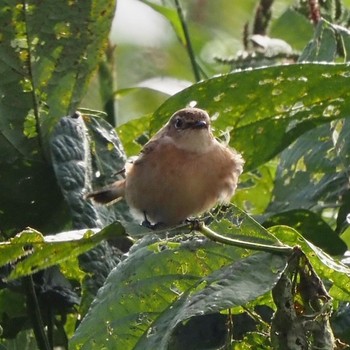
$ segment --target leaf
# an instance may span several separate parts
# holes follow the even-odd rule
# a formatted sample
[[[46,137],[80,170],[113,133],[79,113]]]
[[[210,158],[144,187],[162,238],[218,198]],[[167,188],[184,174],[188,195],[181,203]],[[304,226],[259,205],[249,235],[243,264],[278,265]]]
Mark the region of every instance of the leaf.
[[[314,33],[314,29],[312,24],[307,17],[302,15],[290,6],[280,16],[271,22],[271,28],[269,32],[271,36],[280,38],[286,41],[291,44],[295,50],[302,50],[308,42]],[[290,30],[291,27],[294,30]]]
[[[350,297],[350,269],[346,266],[329,256],[327,254],[317,247],[303,238],[298,232],[293,229],[286,226],[276,226],[269,228],[269,231],[284,243],[290,246],[299,245],[310,261],[313,267],[320,278],[327,281],[332,284],[329,293],[336,300],[341,301],[349,301]]]
[[[186,42],[182,26],[176,11],[174,9],[159,5],[146,0],[143,0],[143,2],[165,17],[169,22],[172,26],[177,36],[184,46]]]
[[[152,78],[139,82],[135,87],[131,87],[124,89],[120,89],[115,92],[115,95],[118,100],[127,94],[138,90],[139,89],[147,89],[162,93],[171,96],[190,86],[192,83],[188,82],[190,81],[181,80],[169,77],[156,77]]]
[[[239,179],[239,186],[234,195],[232,201],[234,204],[252,215],[257,215],[263,213],[270,202],[274,184],[276,164],[272,162],[265,164],[250,172],[246,172],[241,175]]]
[[[288,210],[301,209],[307,209],[320,212],[323,208],[327,208],[328,203],[338,203],[348,190],[348,167],[350,166],[349,149],[347,140],[350,136],[350,123],[348,119],[336,123],[323,125],[311,130],[303,135],[294,143],[282,152],[277,170],[274,189],[270,204],[267,210],[268,213],[274,214]]]
[[[103,0],[78,2],[49,0],[39,4],[33,2],[8,0],[2,7],[0,14],[0,21],[4,29],[1,34],[0,55],[0,70],[2,77],[0,84],[2,95],[0,102],[0,147],[2,151],[0,157],[0,218],[2,230],[19,230],[29,225],[47,229],[48,223],[56,228],[65,223],[62,217],[62,198],[56,185],[54,175],[47,159],[48,152],[47,145],[52,128],[61,116],[68,115],[76,109],[85,91],[89,78],[95,67],[106,42],[114,10],[114,1]]]
[[[270,290],[278,279],[285,265],[285,260],[280,257],[271,255],[267,253],[260,253],[236,262],[226,268],[220,269],[201,281],[188,293],[184,293],[173,306],[170,310],[162,314],[157,321],[152,324],[147,332],[138,343],[135,349],[153,349],[158,345],[160,349],[168,349],[167,345],[175,327],[190,318],[195,316],[212,313],[238,305],[243,305]]]
[[[106,179],[110,181],[119,170],[124,168],[125,158],[123,148],[117,135],[112,127],[105,121],[95,115],[87,114],[83,116],[77,113],[72,117],[65,117],[60,120],[53,133],[51,141],[51,150],[53,167],[62,192],[70,209],[74,227],[78,228],[101,227],[120,219],[132,220],[125,203],[120,203],[116,205],[107,207],[103,206],[95,206],[85,198],[87,191],[91,191],[93,187],[102,187],[106,185]],[[100,180],[95,186],[95,180]]]
[[[122,237],[126,234],[123,228],[119,223],[115,223],[94,234],[91,230],[86,231],[83,237],[77,240],[66,240],[66,237],[61,242],[56,238],[54,242],[51,238],[46,241],[40,232],[33,229],[24,230],[9,241],[0,243],[0,266],[13,262],[17,262],[20,258],[27,257],[18,262],[8,278],[12,280],[38,271],[57,264],[77,256],[91,249],[107,238],[114,237]],[[71,235],[71,233],[67,233],[64,235]]]
[[[281,246],[281,242],[266,229],[262,226],[252,217],[234,205],[229,205],[221,210],[214,216],[214,220],[209,225],[210,229],[221,234],[222,236],[226,236],[230,238],[237,239],[243,242],[250,242],[263,244],[273,246]]]
[[[121,177],[118,173],[125,168],[126,157],[122,143],[114,129],[111,125],[102,118],[90,114],[84,114],[84,123],[88,131],[90,139],[91,154],[91,158],[93,173],[91,178],[86,178],[86,183],[91,190],[91,188],[97,189],[113,182]],[[130,213],[129,209],[125,202],[122,201],[115,204],[108,206],[95,205],[94,209],[97,211],[99,217],[104,225],[113,223],[118,220],[124,223],[133,223],[134,219]]]
[[[6,264],[17,260],[30,254],[30,248],[32,244],[41,244],[45,241],[41,233],[33,229],[29,229],[23,231],[17,235],[6,242],[0,242],[0,266],[4,266]]]
[[[337,55],[337,51],[338,47],[336,38],[337,34],[332,24],[322,18],[318,23],[316,29],[313,40],[308,44],[302,53],[299,59],[300,62],[313,62],[317,61],[320,62],[334,62]]]
[[[323,62],[334,62],[336,58],[339,54],[344,58],[344,62],[349,61],[350,47],[350,31],[346,28],[339,25],[333,24],[322,18],[317,25],[314,37],[310,43],[306,46],[299,59],[300,62],[316,62],[314,61]]]
[[[196,315],[215,312],[231,306],[245,303],[271,289],[286,264],[286,258],[265,253],[261,253],[247,256],[242,249],[219,245],[201,238],[183,243],[160,241],[155,237],[147,237],[142,245],[133,248],[126,259],[119,264],[112,272],[98,295],[89,312],[79,327],[70,344],[71,349],[99,349],[103,347],[110,349],[120,348],[127,349],[165,349],[175,325]]]
[[[295,64],[297,65],[279,66],[236,72],[212,78],[202,82],[195,84],[170,98],[155,111],[151,126],[153,131],[161,127],[175,111],[190,104],[207,110],[212,117],[213,125],[217,133],[225,131],[230,132],[230,145],[242,152],[246,162],[245,171],[253,169],[266,162],[284,149],[302,134],[318,125],[347,116],[350,111],[349,89],[347,88],[348,72],[348,66],[344,64]]]
[[[50,149],[51,147],[52,162],[58,183],[69,207],[73,223],[73,227],[78,228],[98,227],[102,226],[97,213],[91,203],[84,198],[84,193],[92,178],[91,159],[89,147],[89,141],[86,136],[87,131],[82,118],[80,114],[76,114],[72,117],[65,117],[60,120],[55,129],[52,135]]]
[[[264,226],[266,227],[278,225],[286,225],[294,228],[308,240],[322,249],[329,254],[334,255],[343,255],[347,248],[346,244],[344,242],[319,215],[307,210],[299,209],[278,213],[270,217],[264,222]]]
[[[128,156],[134,156],[138,154],[141,150],[143,145],[148,141],[148,136],[145,131],[148,127],[152,115],[147,115],[140,118],[132,120],[122,125],[117,128],[118,134],[124,146]],[[137,142],[142,140],[143,138],[145,142]]]

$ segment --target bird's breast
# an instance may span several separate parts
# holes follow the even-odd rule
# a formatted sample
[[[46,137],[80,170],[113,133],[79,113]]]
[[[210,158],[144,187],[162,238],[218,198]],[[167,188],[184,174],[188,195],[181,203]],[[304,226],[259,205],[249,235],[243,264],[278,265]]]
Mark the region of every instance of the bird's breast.
[[[219,201],[226,201],[230,199],[236,187],[238,177],[240,173],[231,150],[219,144],[213,146],[209,152],[197,154],[180,149],[171,144],[167,144],[162,147],[157,148],[143,157],[142,162],[137,162],[129,171],[126,178],[126,199],[130,206],[141,212],[146,212],[152,221],[174,224],[184,220],[189,216],[201,213],[209,209]]]

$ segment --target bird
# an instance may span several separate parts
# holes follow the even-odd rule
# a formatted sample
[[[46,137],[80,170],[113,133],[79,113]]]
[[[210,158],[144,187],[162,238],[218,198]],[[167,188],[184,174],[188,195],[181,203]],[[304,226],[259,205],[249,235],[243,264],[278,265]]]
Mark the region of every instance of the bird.
[[[86,197],[98,203],[105,204],[124,198],[136,218],[144,219],[143,224],[152,228],[160,225],[168,227],[180,224],[189,218],[207,212],[217,204],[229,203],[237,187],[238,179],[243,171],[244,161],[242,155],[235,150],[217,140],[213,134],[208,113],[200,108],[188,107],[176,111],[165,125],[145,144],[139,156],[126,167],[124,179],[115,182],[99,190],[89,193]]]

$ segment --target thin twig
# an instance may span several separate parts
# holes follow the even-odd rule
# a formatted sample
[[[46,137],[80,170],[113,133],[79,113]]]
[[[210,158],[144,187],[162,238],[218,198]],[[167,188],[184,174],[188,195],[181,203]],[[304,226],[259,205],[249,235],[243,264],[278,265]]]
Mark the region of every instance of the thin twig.
[[[200,73],[195,57],[195,56],[191,41],[189,34],[188,28],[185,20],[182,8],[180,4],[179,0],[175,0],[175,3],[177,11],[181,24],[182,28],[185,38],[185,43],[186,47],[191,63],[196,82],[200,81],[201,80]]]
[[[25,34],[28,46],[28,50],[27,63],[28,73],[31,86],[31,91],[33,107],[33,111],[35,120],[35,128],[37,135],[38,142],[42,157],[45,162],[46,160],[43,144],[43,138],[41,130],[40,117],[40,113],[39,102],[37,96],[37,90],[35,84],[35,80],[32,68],[32,54],[31,39],[29,35],[29,28],[27,27],[28,19],[27,21],[26,5],[27,7],[26,1],[22,0],[22,4],[23,8],[22,7],[24,22],[26,27],[25,30]]]

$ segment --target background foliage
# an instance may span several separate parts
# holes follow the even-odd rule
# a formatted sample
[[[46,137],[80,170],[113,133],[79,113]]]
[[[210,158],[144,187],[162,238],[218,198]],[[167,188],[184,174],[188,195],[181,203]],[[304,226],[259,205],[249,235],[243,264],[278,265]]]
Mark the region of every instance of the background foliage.
[[[113,48],[113,36],[107,41],[115,6],[114,1],[55,2],[50,0],[39,5],[33,1],[4,0],[0,10],[0,22],[4,30],[0,34],[0,146],[3,151],[0,156],[0,323],[2,334],[0,349],[48,349],[56,347],[78,349],[179,349],[185,346],[192,349],[228,349],[269,348],[297,349],[295,339],[306,346],[345,347],[349,339],[350,270],[341,262],[350,243],[348,226],[349,200],[349,70],[348,59],[350,50],[349,11],[346,2],[328,0],[321,3],[310,1],[245,1],[242,5],[229,1],[188,1],[183,9],[178,1],[128,1],[140,7],[131,14],[136,16],[144,11],[163,18],[162,26],[167,37],[157,37],[157,45],[137,44],[117,37],[121,44]],[[217,209],[205,218],[208,229],[240,242],[239,246],[217,243],[184,225],[168,232],[150,232],[133,221],[124,202],[105,207],[95,206],[84,198],[87,191],[118,178],[127,156],[136,154],[147,140],[177,109],[196,104],[211,114],[216,136],[241,152],[246,160],[245,171],[231,206]],[[278,328],[279,324],[289,324],[291,330]],[[255,243],[259,252],[246,247]],[[300,246],[292,254],[288,248]],[[283,340],[276,334],[287,334]]]

